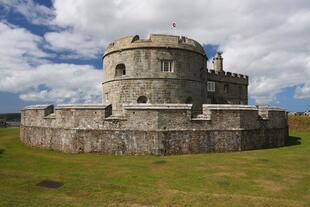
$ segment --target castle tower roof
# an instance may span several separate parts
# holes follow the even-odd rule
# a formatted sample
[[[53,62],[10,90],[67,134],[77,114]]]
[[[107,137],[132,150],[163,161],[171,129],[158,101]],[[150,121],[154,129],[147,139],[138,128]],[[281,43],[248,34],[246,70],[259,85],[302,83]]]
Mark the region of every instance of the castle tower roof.
[[[182,36],[167,35],[159,34],[151,34],[149,38],[147,39],[140,39],[138,35],[124,37],[114,41],[114,42],[110,43],[106,49],[103,57],[104,57],[109,54],[119,51],[138,48],[170,48],[177,49],[186,50],[201,54],[203,56],[207,59],[207,56],[202,46],[196,41],[192,39]]]

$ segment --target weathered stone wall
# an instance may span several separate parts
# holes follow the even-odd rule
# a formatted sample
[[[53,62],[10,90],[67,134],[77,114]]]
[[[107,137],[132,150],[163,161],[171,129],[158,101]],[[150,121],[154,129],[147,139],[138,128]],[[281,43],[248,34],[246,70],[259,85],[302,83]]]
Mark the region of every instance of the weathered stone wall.
[[[213,92],[208,92],[208,103],[217,104],[248,104],[248,76],[240,74],[233,73],[227,72],[221,72],[213,70],[209,70],[208,73],[207,77],[207,81],[211,81],[215,82],[215,91]],[[225,90],[226,85],[228,88],[228,90]]]
[[[104,70],[103,81],[103,104],[113,104],[113,114],[118,115],[122,112],[122,104],[132,103],[136,103],[139,97],[144,96],[147,98],[147,102],[152,104],[171,103],[192,103],[196,111],[200,111],[202,104],[210,103],[217,104],[247,104],[248,95],[248,77],[244,75],[221,71],[207,70],[206,63],[208,59],[201,45],[197,42],[189,38],[169,35],[156,35],[152,34],[149,39],[141,39],[137,36],[131,36],[122,38],[110,44],[106,50],[103,59]],[[173,63],[174,72],[161,72],[161,64],[163,60],[171,60]],[[217,84],[215,92],[207,92],[207,81],[213,81]],[[123,69],[119,72],[116,67],[122,65]],[[228,91],[224,90],[227,85]]]
[[[149,79],[124,79],[120,81],[116,81],[106,82],[104,85],[104,90],[109,94],[109,98],[108,102],[113,103],[113,108],[115,107],[113,114],[119,114],[123,111],[122,104],[137,103],[137,98],[143,96],[147,97],[147,103],[163,104],[166,103],[186,103],[190,98],[192,102],[197,108],[203,104],[205,98],[206,92],[206,85],[201,82],[192,80],[172,79],[158,79],[153,78]]]
[[[136,42],[129,43],[124,40],[117,41],[112,48],[105,53],[104,60],[103,103],[113,105],[113,114],[120,114],[122,109],[121,106],[124,103],[137,103],[137,99],[141,96],[147,97],[147,102],[152,104],[163,103],[185,103],[189,101],[198,107],[205,103],[207,94],[206,87],[206,63],[207,59],[203,51],[196,45],[190,45],[178,41],[175,36],[164,36],[162,38],[154,40],[152,35],[150,41]],[[164,59],[173,61],[173,72],[161,72],[161,63]],[[117,68],[119,64],[124,64],[125,68],[125,72],[121,75],[117,74]],[[162,47],[162,42],[171,39],[176,41]]]
[[[96,105],[84,107],[80,105],[59,106],[53,111],[51,106],[39,106],[25,108],[22,112],[21,139],[27,145],[74,153],[83,152],[97,152],[111,154],[145,154],[162,155],[192,153],[234,151],[284,146],[288,135],[286,112],[276,108],[272,108],[238,105],[203,105],[202,114],[193,117],[191,104],[126,104],[124,108],[123,116],[117,118],[110,116],[111,106]]]

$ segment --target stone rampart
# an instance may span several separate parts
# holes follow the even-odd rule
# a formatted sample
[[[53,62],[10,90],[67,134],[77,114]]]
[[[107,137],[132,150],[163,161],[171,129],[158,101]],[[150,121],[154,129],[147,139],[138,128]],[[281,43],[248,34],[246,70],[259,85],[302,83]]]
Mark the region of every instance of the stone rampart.
[[[201,114],[193,116],[191,104],[124,104],[122,116],[111,116],[111,105],[61,105],[54,107],[50,105],[32,106],[23,109],[21,116],[21,140],[27,145],[73,153],[86,152],[95,152],[109,154],[141,154],[164,155],[194,153],[235,151],[284,146],[287,139],[288,133],[286,112],[277,108],[260,107],[243,105],[203,105]]]

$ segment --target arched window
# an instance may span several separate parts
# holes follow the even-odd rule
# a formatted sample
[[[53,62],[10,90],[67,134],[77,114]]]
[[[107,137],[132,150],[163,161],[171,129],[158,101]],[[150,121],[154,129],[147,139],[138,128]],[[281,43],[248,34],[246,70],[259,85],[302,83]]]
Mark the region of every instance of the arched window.
[[[192,97],[187,97],[186,101],[184,102],[187,104],[192,104]]]
[[[115,74],[116,78],[118,76],[126,75],[126,69],[125,64],[118,64],[117,66],[116,64]]]
[[[138,96],[137,103],[147,103],[148,100],[147,97],[143,96],[140,96],[139,98]]]

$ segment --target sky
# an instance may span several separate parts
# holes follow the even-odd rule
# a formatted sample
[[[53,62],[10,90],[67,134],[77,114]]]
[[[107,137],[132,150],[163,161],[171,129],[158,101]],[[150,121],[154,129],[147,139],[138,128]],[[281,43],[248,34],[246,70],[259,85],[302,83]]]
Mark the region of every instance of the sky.
[[[201,42],[210,60],[217,50],[223,52],[224,62],[224,70],[249,75],[250,79],[249,88],[249,103],[269,105],[281,107],[291,111],[301,111],[310,110],[310,0],[236,0],[232,1],[222,0],[70,0],[0,0],[0,113],[17,112],[25,106],[34,104],[51,103],[55,104],[66,103],[101,103],[101,83],[103,78],[101,57],[108,43],[123,36],[138,34],[142,38],[147,38],[151,33],[175,34],[189,37]],[[174,21],[177,25],[176,31],[171,28]],[[209,62],[208,67],[213,67]]]

